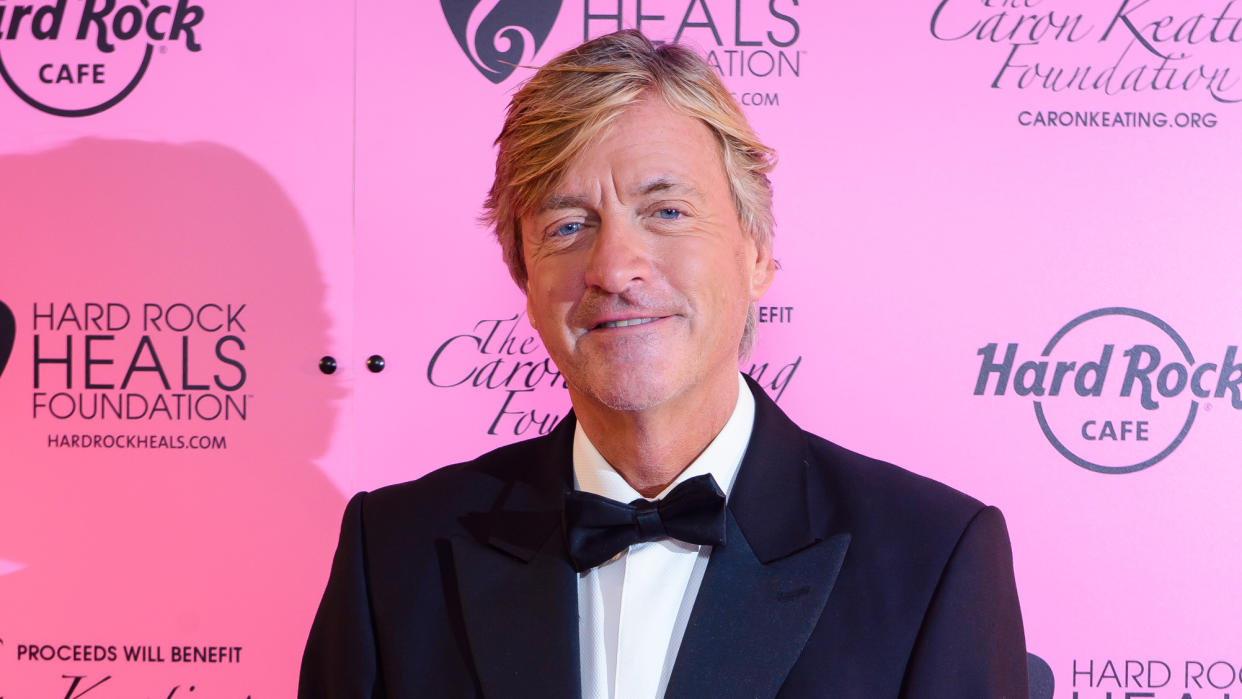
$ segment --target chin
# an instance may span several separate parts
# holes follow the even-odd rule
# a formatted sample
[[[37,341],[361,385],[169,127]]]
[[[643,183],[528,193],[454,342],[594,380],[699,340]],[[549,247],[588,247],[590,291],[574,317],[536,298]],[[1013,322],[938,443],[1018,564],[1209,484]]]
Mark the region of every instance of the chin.
[[[586,391],[591,397],[604,406],[616,412],[640,412],[656,406],[663,402],[666,397],[655,392],[645,392],[623,389],[619,387],[609,387],[609,390],[601,391]]]
[[[630,370],[613,371],[605,375],[591,375],[584,377],[586,380],[577,384],[580,392],[588,396],[609,409],[620,412],[638,412],[654,407],[666,401],[677,393],[675,385],[656,368],[636,369]]]

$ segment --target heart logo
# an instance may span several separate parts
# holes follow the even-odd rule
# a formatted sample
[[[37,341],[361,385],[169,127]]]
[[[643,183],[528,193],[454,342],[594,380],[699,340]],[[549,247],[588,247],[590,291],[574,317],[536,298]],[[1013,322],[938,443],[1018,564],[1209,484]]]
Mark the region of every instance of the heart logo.
[[[2,375],[14,345],[16,336],[16,324],[14,315],[7,305],[0,301],[0,375]]]
[[[480,73],[492,82],[498,84],[507,78],[515,70],[515,65],[528,65],[547,37],[560,11],[561,0],[441,0],[441,5],[446,19],[459,45]]]

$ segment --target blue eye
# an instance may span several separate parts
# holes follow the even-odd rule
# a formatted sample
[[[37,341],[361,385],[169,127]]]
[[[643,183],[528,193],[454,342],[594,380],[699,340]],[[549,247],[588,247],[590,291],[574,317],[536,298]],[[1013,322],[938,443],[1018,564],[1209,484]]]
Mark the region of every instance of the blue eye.
[[[551,233],[555,236],[567,236],[575,234],[581,229],[583,224],[580,222],[569,222],[558,227]]]
[[[674,208],[665,208],[657,211],[656,216],[661,219],[668,220],[676,220],[682,217],[682,212]]]

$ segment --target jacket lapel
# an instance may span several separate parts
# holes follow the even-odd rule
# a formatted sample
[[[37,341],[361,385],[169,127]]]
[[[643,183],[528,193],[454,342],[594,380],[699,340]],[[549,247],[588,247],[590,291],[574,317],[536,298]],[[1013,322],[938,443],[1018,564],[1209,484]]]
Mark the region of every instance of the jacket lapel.
[[[729,498],[726,543],[713,550],[664,696],[675,699],[775,696],[819,620],[848,550],[850,534],[831,530],[832,513],[826,488],[809,467],[806,435],[784,415],[759,387],[747,379],[757,404],[753,435]],[[580,693],[577,593],[577,576],[568,560],[563,524],[563,498],[571,482],[574,421],[571,412],[533,452],[519,479],[508,483],[493,509],[466,525],[473,535],[450,539],[453,567],[470,649],[484,696],[579,697]]]
[[[784,415],[758,386],[748,380],[757,405],[752,437],[729,499],[726,544],[714,548],[690,617],[665,696],[671,699],[702,697],[774,697],[816,626],[841,567],[851,538],[847,532],[830,532],[831,511],[825,487],[810,468],[806,435]]]
[[[466,635],[484,697],[530,696],[551,697],[578,697],[580,693],[577,593],[577,577],[567,558],[563,525],[563,501],[571,470],[571,455],[574,419],[569,415],[522,466],[521,479],[508,483],[494,508],[464,524],[475,535],[450,538],[451,553]]]

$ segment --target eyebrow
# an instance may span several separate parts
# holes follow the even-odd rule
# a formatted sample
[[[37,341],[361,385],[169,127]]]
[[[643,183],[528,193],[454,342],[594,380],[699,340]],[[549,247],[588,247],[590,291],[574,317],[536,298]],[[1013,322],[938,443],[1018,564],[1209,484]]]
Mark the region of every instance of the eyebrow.
[[[646,196],[657,193],[672,191],[681,191],[701,197],[700,191],[692,185],[666,176],[657,176],[644,181],[635,187],[631,193],[636,196]],[[552,194],[539,206],[538,211],[551,211],[573,209],[585,209],[591,206],[587,196],[576,194]]]
[[[632,192],[639,196],[644,196],[656,193],[671,191],[683,191],[690,194],[701,196],[701,192],[692,185],[666,176],[658,176],[640,183]]]
[[[566,195],[554,194],[544,201],[544,203],[539,207],[539,211],[550,211],[570,209],[582,209],[589,208],[587,197],[580,195]]]

